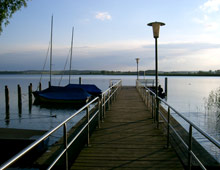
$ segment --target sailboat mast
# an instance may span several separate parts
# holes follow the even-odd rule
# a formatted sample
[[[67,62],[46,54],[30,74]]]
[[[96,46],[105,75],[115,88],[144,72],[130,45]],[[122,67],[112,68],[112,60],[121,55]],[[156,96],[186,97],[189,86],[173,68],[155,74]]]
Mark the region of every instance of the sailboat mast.
[[[50,46],[51,44],[50,49],[50,84],[51,86],[51,81],[52,67],[52,43],[53,29],[53,16],[52,14],[51,23],[51,33]]]
[[[72,60],[72,56],[73,42],[74,30],[74,26],[72,29],[72,33],[71,46],[70,60],[69,76],[69,85],[70,83],[71,78],[71,74]]]

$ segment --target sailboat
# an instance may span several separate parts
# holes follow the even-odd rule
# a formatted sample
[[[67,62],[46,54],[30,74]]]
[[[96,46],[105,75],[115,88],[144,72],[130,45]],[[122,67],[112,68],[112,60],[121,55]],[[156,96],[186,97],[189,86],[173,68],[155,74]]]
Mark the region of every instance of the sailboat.
[[[92,95],[90,94],[83,88],[72,85],[62,86],[53,86],[51,85],[52,63],[52,42],[53,22],[53,17],[52,15],[51,23],[51,27],[50,52],[50,86],[47,88],[41,91],[34,91],[33,94],[35,98],[35,104],[57,104],[81,104],[79,105],[84,104],[88,102],[91,99]],[[74,40],[72,40],[71,45],[73,41]],[[71,63],[70,66],[71,68]]]
[[[97,97],[97,96],[101,97],[102,92],[96,85],[92,84],[71,84],[71,73],[72,67],[71,69],[72,63],[72,59],[73,43],[74,28],[73,26],[72,31],[71,47],[70,60],[69,76],[69,84],[65,87],[70,88],[81,88],[91,95],[93,96],[91,97]]]

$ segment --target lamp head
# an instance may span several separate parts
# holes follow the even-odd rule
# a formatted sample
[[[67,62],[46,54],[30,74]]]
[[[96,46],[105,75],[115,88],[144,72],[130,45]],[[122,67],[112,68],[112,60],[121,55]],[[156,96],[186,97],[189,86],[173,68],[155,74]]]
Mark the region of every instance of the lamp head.
[[[139,62],[140,58],[136,58],[137,65]]]
[[[158,22],[152,22],[147,24],[148,26],[152,26],[153,30],[154,39],[155,38],[159,38],[159,34],[160,26],[164,26],[165,24],[166,23]]]

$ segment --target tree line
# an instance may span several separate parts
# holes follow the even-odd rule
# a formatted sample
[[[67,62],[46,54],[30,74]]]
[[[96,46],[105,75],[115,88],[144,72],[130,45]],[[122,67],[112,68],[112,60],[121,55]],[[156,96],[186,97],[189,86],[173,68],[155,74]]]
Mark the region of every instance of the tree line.
[[[100,70],[74,70],[70,71],[56,70],[57,71],[52,71],[52,74],[55,75],[70,75],[68,74],[75,75],[137,75],[137,71],[118,71]],[[209,71],[171,71],[167,72],[163,71],[159,71],[159,73],[157,73],[161,76],[220,76],[220,70],[211,71],[211,70]],[[27,70],[25,71],[0,71],[0,74],[48,74],[50,73],[49,70],[43,70],[45,71],[39,70]],[[155,70],[148,70],[144,71],[143,70],[139,71],[139,76],[154,76],[155,74]]]

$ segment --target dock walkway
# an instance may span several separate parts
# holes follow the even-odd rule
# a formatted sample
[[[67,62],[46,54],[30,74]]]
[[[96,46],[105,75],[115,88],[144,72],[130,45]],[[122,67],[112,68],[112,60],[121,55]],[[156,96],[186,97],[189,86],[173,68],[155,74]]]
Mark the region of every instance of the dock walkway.
[[[71,168],[71,170],[80,169],[133,169],[183,169],[183,167],[172,148],[166,149],[166,139],[161,130],[157,129],[151,117],[151,113],[147,109],[144,103],[138,93],[135,87],[123,87],[117,98],[117,101],[112,105],[110,110],[106,112],[106,115],[100,129],[97,128],[93,133],[90,139],[90,146],[83,149],[74,163]]]

